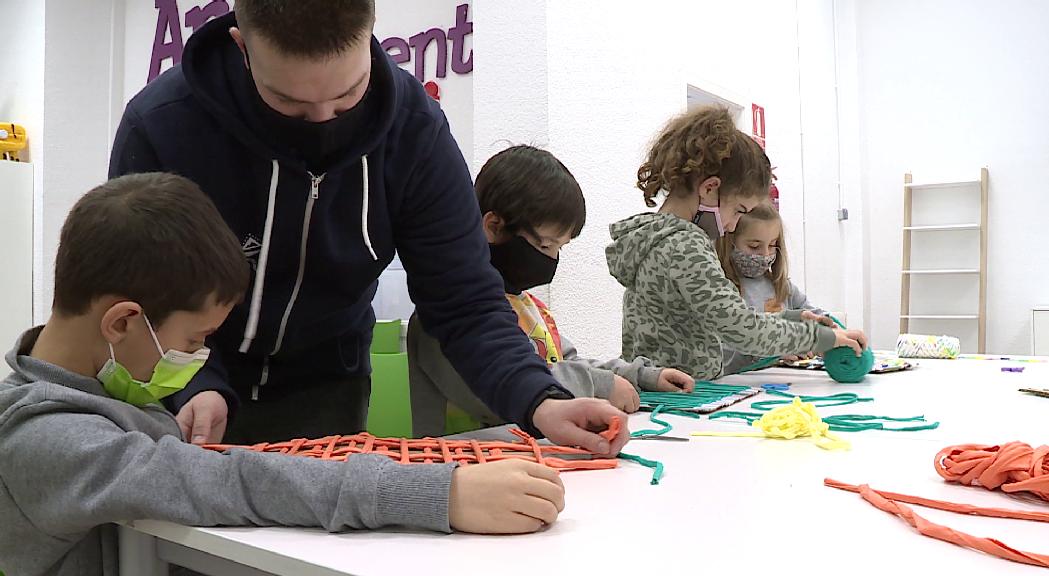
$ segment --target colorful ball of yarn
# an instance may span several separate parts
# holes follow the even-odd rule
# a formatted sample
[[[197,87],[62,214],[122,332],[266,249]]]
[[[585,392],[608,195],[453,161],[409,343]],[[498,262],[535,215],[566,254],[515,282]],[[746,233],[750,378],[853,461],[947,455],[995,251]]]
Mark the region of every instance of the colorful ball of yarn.
[[[837,382],[844,383],[857,383],[863,380],[873,367],[874,363],[874,356],[870,348],[865,348],[861,356],[857,356],[852,348],[844,346],[831,349],[824,354],[824,364],[826,372]]]
[[[957,357],[960,352],[960,342],[958,338],[945,335],[940,336],[909,334],[900,334],[897,340],[896,347],[897,355],[903,358],[931,358],[952,359]]]

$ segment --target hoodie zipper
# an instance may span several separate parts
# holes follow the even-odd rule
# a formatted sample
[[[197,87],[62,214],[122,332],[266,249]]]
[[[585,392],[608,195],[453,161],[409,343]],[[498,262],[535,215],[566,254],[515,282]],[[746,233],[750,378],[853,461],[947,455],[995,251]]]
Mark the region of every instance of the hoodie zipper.
[[[270,357],[278,353],[282,345],[288,321],[292,310],[297,300],[304,276],[307,244],[313,210],[315,202],[319,197],[319,188],[327,173],[315,175],[311,172],[307,171],[310,182],[310,191],[307,199],[303,221],[300,245],[299,261],[297,275],[291,296],[283,313],[274,347],[264,360],[259,382],[253,387],[251,396],[252,400],[258,400],[260,388],[265,385],[268,380],[269,364]]]
[[[291,296],[282,317],[274,347],[270,354],[271,356],[278,353],[282,345],[288,321],[292,310],[296,302],[303,281],[306,261],[306,252],[312,214],[315,202],[319,197],[319,188],[324,179],[326,174],[315,175],[311,172],[307,172],[310,179],[310,193],[306,205],[302,229],[298,270],[296,279]]]

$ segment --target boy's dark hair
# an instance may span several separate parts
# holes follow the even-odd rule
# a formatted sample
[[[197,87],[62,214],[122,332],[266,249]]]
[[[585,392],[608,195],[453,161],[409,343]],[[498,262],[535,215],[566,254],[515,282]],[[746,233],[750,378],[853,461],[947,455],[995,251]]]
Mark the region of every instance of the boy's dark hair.
[[[250,272],[238,242],[212,202],[192,181],[176,175],[161,173],[142,173],[115,178],[91,190],[74,205],[63,226],[56,260],[54,313],[69,316],[85,314],[96,299],[105,296],[118,296],[137,302],[155,325],[161,325],[173,311],[201,311],[212,294],[221,305],[239,301],[248,287]]]
[[[518,145],[499,152],[487,161],[476,178],[475,189],[482,216],[490,211],[501,217],[508,232],[515,233],[522,230],[534,234],[538,227],[548,224],[555,224],[574,238],[579,235],[585,223],[586,211],[584,196],[578,183],[569,170],[550,152],[526,145]]]
[[[282,53],[291,56],[313,59],[324,58],[339,54],[363,41],[370,39],[375,19],[375,0],[237,0],[234,8],[238,26],[245,35],[257,34],[270,42]]]

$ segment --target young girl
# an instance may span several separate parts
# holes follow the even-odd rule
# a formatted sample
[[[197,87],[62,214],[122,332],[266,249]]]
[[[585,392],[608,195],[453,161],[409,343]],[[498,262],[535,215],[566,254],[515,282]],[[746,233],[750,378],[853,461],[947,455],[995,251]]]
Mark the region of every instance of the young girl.
[[[656,138],[638,172],[637,186],[643,191],[647,206],[654,207],[656,195],[666,195],[657,213],[642,213],[611,225],[612,243],[605,251],[611,274],[626,288],[623,305],[622,357],[646,356],[659,365],[677,368],[701,379],[714,379],[722,373],[722,344],[752,355],[782,355],[826,350],[838,346],[850,346],[859,356],[867,341],[862,331],[846,331],[809,321],[794,321],[781,315],[758,313],[746,306],[735,286],[725,276],[710,237],[701,226],[719,236],[734,229],[741,214],[749,212],[767,196],[771,169],[767,158],[755,142],[737,129],[725,108],[707,107],[687,112],[672,120]]]
[[[726,277],[735,284],[749,307],[759,312],[772,313],[788,312],[788,317],[793,317],[797,312],[806,310],[823,317],[826,312],[810,303],[806,295],[789,280],[782,221],[777,210],[769,202],[762,202],[749,212],[740,217],[734,231],[727,234],[717,242],[717,249]],[[741,353],[725,347],[724,373],[731,374],[759,360],[756,356]],[[796,355],[787,358],[797,359]]]

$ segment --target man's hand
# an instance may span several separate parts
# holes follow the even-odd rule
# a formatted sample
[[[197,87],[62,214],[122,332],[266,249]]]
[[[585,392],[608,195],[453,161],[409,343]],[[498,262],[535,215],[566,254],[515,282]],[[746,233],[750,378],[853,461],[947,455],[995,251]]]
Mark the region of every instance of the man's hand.
[[[220,443],[226,428],[228,412],[228,406],[222,395],[214,391],[204,391],[193,396],[190,401],[183,406],[175,418],[178,423],[185,441],[198,445]]]
[[[616,456],[629,439],[626,415],[606,401],[592,398],[578,398],[568,400],[548,399],[542,402],[536,409],[533,415],[533,424],[552,442],[567,446],[578,446],[604,457]],[[622,425],[619,434],[611,443],[597,433],[608,428],[614,418],[620,418]]]

